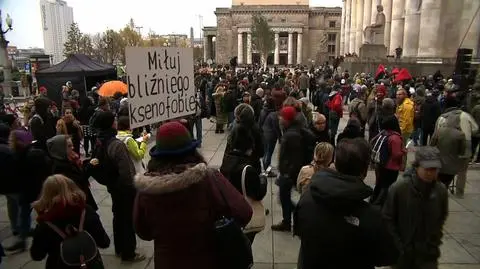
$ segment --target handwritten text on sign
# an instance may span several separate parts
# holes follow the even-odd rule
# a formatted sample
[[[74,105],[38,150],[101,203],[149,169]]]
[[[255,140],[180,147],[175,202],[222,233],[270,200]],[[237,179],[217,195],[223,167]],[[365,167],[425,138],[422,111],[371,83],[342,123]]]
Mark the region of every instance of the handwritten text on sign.
[[[126,50],[126,62],[130,117],[130,127],[134,128],[151,124],[188,115],[196,113],[196,102],[193,72],[193,50],[190,48],[152,48],[128,47]]]

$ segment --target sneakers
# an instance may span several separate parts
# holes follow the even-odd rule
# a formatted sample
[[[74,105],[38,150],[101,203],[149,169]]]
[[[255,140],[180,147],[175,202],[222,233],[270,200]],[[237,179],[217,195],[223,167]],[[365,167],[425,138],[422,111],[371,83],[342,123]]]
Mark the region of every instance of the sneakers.
[[[25,240],[17,239],[17,241],[13,244],[10,246],[3,247],[5,251],[18,253],[26,251],[26,242]]]
[[[273,231],[290,232],[291,232],[291,224],[286,223],[282,221],[278,224],[272,225],[271,228]]]

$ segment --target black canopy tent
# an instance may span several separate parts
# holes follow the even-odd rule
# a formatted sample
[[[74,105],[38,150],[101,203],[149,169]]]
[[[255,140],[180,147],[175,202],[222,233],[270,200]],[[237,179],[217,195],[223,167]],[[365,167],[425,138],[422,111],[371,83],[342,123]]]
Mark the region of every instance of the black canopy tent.
[[[87,56],[82,54],[75,54],[70,56],[60,63],[51,67],[39,70],[35,74],[37,81],[39,87],[43,86],[47,88],[49,98],[59,104],[61,104],[61,94],[62,86],[66,84],[67,81],[71,81],[74,88],[80,92],[80,96],[85,96],[87,91],[97,83],[106,80],[116,79],[117,75],[115,67],[112,65],[98,62],[93,60]]]

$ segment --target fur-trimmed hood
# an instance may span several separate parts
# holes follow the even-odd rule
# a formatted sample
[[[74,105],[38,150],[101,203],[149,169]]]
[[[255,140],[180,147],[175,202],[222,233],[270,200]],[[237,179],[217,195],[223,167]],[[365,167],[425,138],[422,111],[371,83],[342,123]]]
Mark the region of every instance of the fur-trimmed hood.
[[[191,186],[204,180],[207,176],[208,169],[206,164],[200,163],[178,174],[152,175],[136,174],[134,183],[136,188],[139,192],[151,194],[159,194],[170,193],[185,189]]]

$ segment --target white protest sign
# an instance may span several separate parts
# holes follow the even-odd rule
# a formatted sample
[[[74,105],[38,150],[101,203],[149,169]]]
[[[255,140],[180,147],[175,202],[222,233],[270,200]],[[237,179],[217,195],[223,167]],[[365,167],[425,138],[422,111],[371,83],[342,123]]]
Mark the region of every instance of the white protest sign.
[[[151,47],[127,47],[125,52],[129,103],[130,121],[130,129],[134,128],[189,115],[196,113],[196,92],[194,83],[193,56],[193,48]]]

